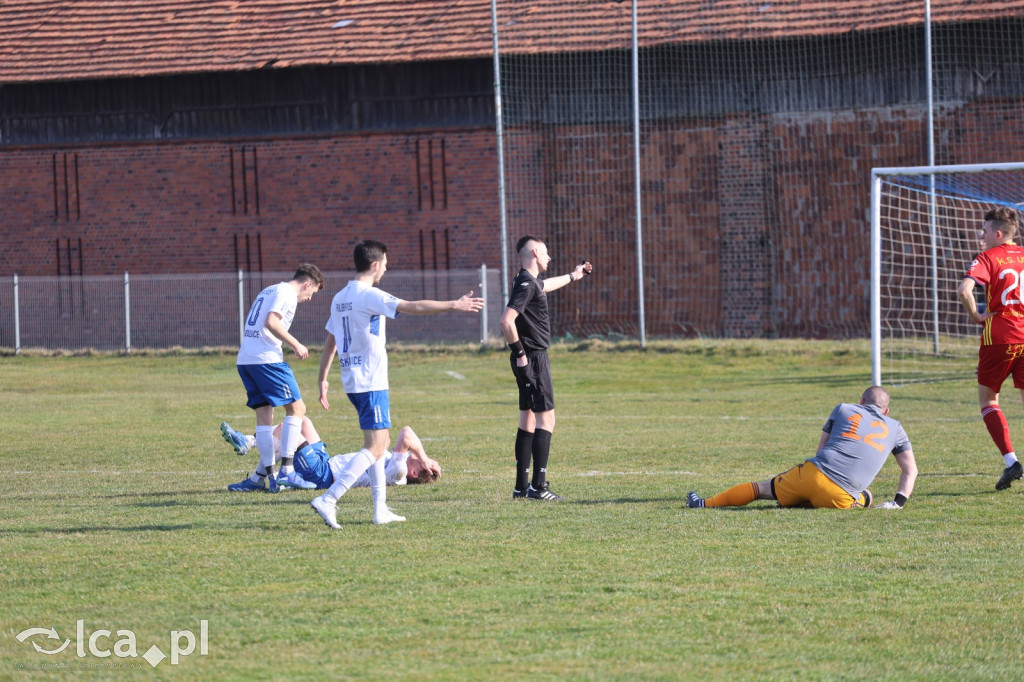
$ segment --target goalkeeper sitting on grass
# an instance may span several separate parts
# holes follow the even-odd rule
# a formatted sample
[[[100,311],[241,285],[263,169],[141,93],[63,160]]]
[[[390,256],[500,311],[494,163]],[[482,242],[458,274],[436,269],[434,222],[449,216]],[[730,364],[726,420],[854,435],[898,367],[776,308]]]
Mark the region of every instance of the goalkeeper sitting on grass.
[[[441,474],[440,465],[426,454],[423,443],[410,426],[405,426],[399,432],[393,451],[384,455],[386,485],[397,485],[437,482]],[[297,486],[306,489],[327,489],[333,484],[335,471],[341,471],[355,453],[331,456],[308,416],[303,418],[301,429],[302,442],[297,447],[294,458],[294,466],[302,485]],[[244,455],[255,447],[255,437],[239,432],[223,421],[221,425],[222,435],[238,455]],[[273,431],[274,441],[275,461],[281,458],[280,424]],[[370,483],[368,475],[364,473],[352,487],[368,487]],[[282,481],[282,485],[290,487],[287,481]]]
[[[911,444],[901,424],[888,416],[889,395],[882,387],[872,386],[863,393],[859,405],[843,403],[835,407],[824,425],[816,455],[803,463],[769,480],[739,484],[704,500],[694,492],[688,493],[687,504],[689,508],[743,506],[755,500],[777,500],[781,507],[803,507],[847,509],[870,507],[873,494],[866,488],[874,479],[891,452],[902,472],[895,499],[877,506],[887,509],[901,509],[911,495],[918,472]]]

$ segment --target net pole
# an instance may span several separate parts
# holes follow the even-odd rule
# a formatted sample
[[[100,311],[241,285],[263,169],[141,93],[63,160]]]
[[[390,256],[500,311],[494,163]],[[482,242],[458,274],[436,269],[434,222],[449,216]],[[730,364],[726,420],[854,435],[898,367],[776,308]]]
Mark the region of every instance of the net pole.
[[[125,354],[131,354],[131,326],[130,322],[131,316],[130,293],[130,282],[129,273],[126,271],[123,278],[125,313]]]
[[[931,263],[930,264],[930,274],[932,285],[931,305],[932,309],[933,353],[937,355],[940,349],[939,308],[938,238],[935,180],[934,175],[929,178],[930,195],[929,206],[929,230]]]
[[[929,175],[929,233],[931,244],[931,264],[930,273],[932,284],[932,307],[933,353],[937,355],[939,351],[939,329],[938,240],[936,194],[935,189],[935,175]],[[927,132],[928,166],[935,166],[933,73],[932,26],[931,21],[930,0],[925,0],[924,6],[925,14],[925,58],[927,105]]]
[[[17,274],[13,274],[13,310],[14,314],[15,350],[15,355],[20,354],[21,347],[20,324],[19,288],[19,279]]]
[[[491,0],[494,84],[498,178],[498,192],[501,260],[502,274],[501,278],[502,288],[502,301],[508,301],[508,285],[506,273],[509,273],[507,223],[506,210],[506,195],[502,105],[499,39],[497,12],[497,0]]]
[[[240,268],[237,273],[237,287],[239,334],[239,344],[241,348],[244,339],[245,315],[244,282],[243,272]]]
[[[633,116],[634,178],[635,221],[637,261],[637,301],[639,341],[641,348],[646,348],[645,309],[644,304],[644,270],[641,179],[641,163],[639,95],[638,23],[637,8],[638,0],[632,0],[632,48],[631,52]]]
[[[881,242],[881,212],[880,208],[881,194],[881,176],[873,171],[871,190],[871,218],[870,263],[871,274],[870,289],[871,366],[872,385],[881,385],[881,329],[880,308],[881,298],[880,294]]]
[[[935,166],[934,122],[934,107],[932,34],[931,23],[930,0],[925,0],[924,6],[925,16],[925,33],[924,37],[925,47],[926,88],[927,108],[927,144],[928,166]]]
[[[481,340],[481,346],[485,346],[487,342],[488,320],[488,303],[489,305],[487,274],[487,268],[486,264],[481,264],[479,272],[480,279],[479,284],[480,297],[484,299],[484,304],[480,314],[481,324],[480,336]]]

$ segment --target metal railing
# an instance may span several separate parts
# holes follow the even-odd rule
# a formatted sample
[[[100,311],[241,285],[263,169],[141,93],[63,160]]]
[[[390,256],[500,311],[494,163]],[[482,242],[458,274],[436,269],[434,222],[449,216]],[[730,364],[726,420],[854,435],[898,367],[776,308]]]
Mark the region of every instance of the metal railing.
[[[252,300],[266,286],[290,279],[292,272],[240,272],[234,273],[148,275],[13,277],[0,281],[0,347],[13,348],[16,354],[27,348],[54,350],[118,350],[128,353],[140,349],[239,347],[243,319]],[[388,340],[404,343],[482,343],[500,336],[498,322],[502,308],[500,271],[482,266],[478,269],[431,271],[388,272],[382,288],[404,300],[452,300],[472,290],[487,300],[482,314],[453,313],[427,316],[402,316],[388,325]],[[320,345],[323,341],[332,298],[352,276],[351,272],[328,272],[324,290],[298,307],[290,332],[305,345]]]

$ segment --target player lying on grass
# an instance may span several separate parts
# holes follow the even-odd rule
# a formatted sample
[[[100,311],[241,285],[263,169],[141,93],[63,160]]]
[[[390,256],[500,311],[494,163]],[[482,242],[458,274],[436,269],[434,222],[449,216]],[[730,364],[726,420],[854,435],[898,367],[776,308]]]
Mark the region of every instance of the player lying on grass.
[[[327,489],[333,484],[335,472],[342,470],[355,453],[330,456],[321,438],[309,418],[304,416],[301,428],[302,441],[296,450],[294,464],[297,476],[279,480],[280,484],[287,487],[310,489]],[[384,461],[387,486],[436,482],[441,474],[441,468],[437,461],[428,456],[421,440],[409,425],[400,430],[393,451],[385,453]],[[221,426],[222,435],[238,455],[244,455],[255,447],[255,437],[237,431],[224,422]],[[280,425],[274,431],[275,460],[281,458]],[[366,487],[370,485],[369,476],[364,473],[352,487]]]
[[[878,506],[887,509],[901,509],[911,495],[918,472],[911,444],[901,424],[888,416],[889,394],[879,386],[873,386],[864,391],[859,404],[841,403],[834,408],[824,425],[816,456],[770,480],[742,483],[703,500],[694,492],[688,493],[687,504],[689,508],[743,506],[755,500],[777,500],[780,506],[848,509],[871,506],[872,496],[868,488],[891,452],[902,472],[895,498]]]

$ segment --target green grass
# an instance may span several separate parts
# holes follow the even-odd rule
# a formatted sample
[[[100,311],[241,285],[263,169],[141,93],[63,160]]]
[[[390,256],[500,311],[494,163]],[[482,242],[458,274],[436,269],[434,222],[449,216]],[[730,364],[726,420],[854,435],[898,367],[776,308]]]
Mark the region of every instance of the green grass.
[[[253,421],[230,355],[0,358],[3,484],[0,507],[0,678],[67,679],[67,669],[40,673],[39,664],[133,662],[158,679],[657,679],[1011,679],[1021,674],[1024,615],[1020,602],[1022,483],[1000,494],[992,487],[1002,467],[978,415],[975,386],[967,380],[894,389],[892,411],[911,436],[921,472],[911,503],[902,512],[781,510],[763,501],[735,510],[687,510],[683,498],[692,488],[707,496],[737,482],[767,478],[810,456],[832,405],[857,399],[870,377],[866,343],[697,341],[635,348],[586,342],[551,352],[558,408],[549,477],[566,502],[552,505],[511,501],[516,404],[506,354],[468,350],[392,352],[392,420],[415,427],[446,471],[439,485],[389,489],[389,501],[409,522],[373,527],[368,490],[354,490],[338,505],[342,531],[329,531],[307,505],[314,492],[232,495],[224,487],[242,478],[256,459],[234,457],[217,430],[221,419],[249,429]],[[74,643],[52,658],[15,636],[28,627],[51,627],[72,641],[80,618],[86,632],[132,630],[141,655],[153,644],[168,654],[171,629],[199,632],[200,619],[209,621],[209,652],[151,668],[143,659],[77,657]],[[315,359],[293,363],[313,418],[332,453],[357,450],[362,438],[336,378],[330,413],[315,404]],[[890,460],[872,487],[878,499],[892,498],[899,472]],[[1013,434],[1024,442],[1024,422],[1014,390],[1004,400]]]

